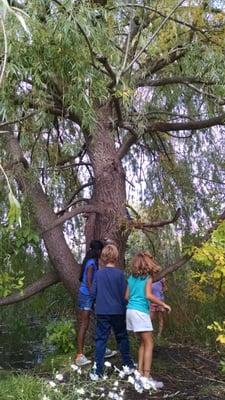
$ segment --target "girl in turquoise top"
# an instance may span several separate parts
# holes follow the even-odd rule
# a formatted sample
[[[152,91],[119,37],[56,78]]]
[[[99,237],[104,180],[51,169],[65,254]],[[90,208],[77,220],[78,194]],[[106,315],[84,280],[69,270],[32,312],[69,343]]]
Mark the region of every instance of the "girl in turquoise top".
[[[150,375],[152,361],[153,343],[152,333],[153,329],[149,313],[150,305],[150,301],[163,307],[170,312],[171,310],[170,306],[165,303],[152,294],[153,275],[161,269],[148,251],[144,251],[137,254],[132,261],[132,273],[128,280],[128,285],[126,293],[126,299],[128,300],[126,320],[127,326],[127,330],[135,332],[140,337],[140,345],[138,355],[138,370],[140,375],[151,382],[158,383],[153,381]]]

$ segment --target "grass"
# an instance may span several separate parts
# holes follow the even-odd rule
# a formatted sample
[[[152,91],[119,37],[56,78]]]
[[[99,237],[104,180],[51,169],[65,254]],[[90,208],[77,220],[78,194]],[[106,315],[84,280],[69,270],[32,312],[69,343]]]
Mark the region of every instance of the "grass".
[[[44,381],[40,378],[29,375],[24,374],[16,374],[8,373],[4,372],[0,372],[0,400],[35,400],[43,398],[46,389]]]

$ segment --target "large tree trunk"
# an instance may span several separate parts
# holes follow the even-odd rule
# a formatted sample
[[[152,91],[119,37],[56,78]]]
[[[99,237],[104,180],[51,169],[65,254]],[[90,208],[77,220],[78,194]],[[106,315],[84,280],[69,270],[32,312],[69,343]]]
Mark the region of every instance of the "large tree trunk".
[[[50,260],[64,286],[73,294],[78,285],[79,267],[74,258],[67,244],[63,233],[62,226],[58,226],[48,231],[48,227],[54,224],[56,217],[54,212],[48,202],[48,200],[39,182],[36,181],[34,176],[31,176],[27,162],[24,157],[17,139],[10,134],[5,135],[6,143],[11,161],[14,163],[14,175],[18,183],[20,188],[29,198],[31,202],[35,220],[38,228],[41,233],[44,232],[42,235]]]
[[[111,110],[110,104],[99,108],[97,116],[96,130],[93,134],[92,138],[88,140],[87,152],[90,158],[94,173],[93,196],[92,194],[91,204],[104,204],[104,213],[92,215],[87,219],[86,226],[86,234],[87,244],[92,238],[99,239],[106,241],[110,240],[115,242],[118,247],[120,255],[120,260],[123,264],[126,242],[129,235],[122,230],[122,221],[127,218],[126,209],[126,199],[125,176],[121,160],[118,157],[111,126],[112,124],[110,120]]]

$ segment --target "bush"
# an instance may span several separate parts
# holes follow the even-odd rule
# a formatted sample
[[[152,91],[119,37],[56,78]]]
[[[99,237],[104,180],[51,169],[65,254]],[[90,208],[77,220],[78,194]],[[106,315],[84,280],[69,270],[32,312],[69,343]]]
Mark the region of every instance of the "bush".
[[[47,327],[47,331],[46,338],[44,342],[48,345],[53,345],[56,351],[56,352],[63,353],[67,353],[75,349],[75,332],[74,325],[72,320],[62,320],[60,321],[54,321],[49,323]]]

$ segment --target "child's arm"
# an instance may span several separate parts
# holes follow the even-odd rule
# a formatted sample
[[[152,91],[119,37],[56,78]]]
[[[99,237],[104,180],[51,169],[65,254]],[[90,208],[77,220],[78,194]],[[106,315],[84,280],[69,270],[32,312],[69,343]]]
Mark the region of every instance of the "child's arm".
[[[157,298],[157,297],[152,294],[152,278],[149,278],[146,285],[146,298],[154,303],[155,303],[162,306],[170,312],[171,312],[171,307],[162,301]]]
[[[87,270],[87,286],[89,289],[90,290],[92,285],[93,275],[93,267],[94,266],[90,265]]]
[[[128,302],[129,298],[129,290],[128,285],[125,293],[125,300],[127,300]]]

